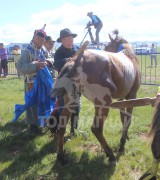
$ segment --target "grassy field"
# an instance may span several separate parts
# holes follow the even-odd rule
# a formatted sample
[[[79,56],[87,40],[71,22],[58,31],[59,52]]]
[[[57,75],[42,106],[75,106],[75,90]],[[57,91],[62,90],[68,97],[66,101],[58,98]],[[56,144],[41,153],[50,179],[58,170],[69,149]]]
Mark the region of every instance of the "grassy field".
[[[24,121],[24,114],[20,117],[19,121],[15,123],[10,123],[13,116],[14,107],[15,103],[23,104],[23,80],[11,77],[7,79],[0,79],[0,146],[1,150],[0,157],[0,179],[9,180],[13,179],[18,180],[24,179],[29,180],[33,179],[38,180],[42,179],[49,180],[135,180],[151,166],[152,156],[150,149],[150,144],[147,138],[147,134],[151,121],[154,108],[149,106],[143,107],[138,107],[134,109],[132,123],[129,130],[129,135],[130,139],[126,144],[126,149],[125,153],[119,156],[116,151],[119,145],[119,141],[121,134],[121,124],[118,110],[111,110],[105,123],[104,134],[109,144],[114,151],[117,158],[117,166],[113,167],[108,166],[108,160],[95,137],[92,134],[90,128],[93,120],[94,112],[93,105],[84,98],[82,98],[82,108],[80,113],[79,128],[84,133],[77,132],[77,137],[75,137],[65,143],[65,149],[69,159],[69,163],[64,166],[60,165],[56,160],[56,142],[49,132],[44,128],[44,134],[31,139],[20,132],[26,128]],[[142,84],[137,97],[155,97],[158,88],[154,86],[143,86]],[[69,135],[70,124],[68,124],[65,137]]]

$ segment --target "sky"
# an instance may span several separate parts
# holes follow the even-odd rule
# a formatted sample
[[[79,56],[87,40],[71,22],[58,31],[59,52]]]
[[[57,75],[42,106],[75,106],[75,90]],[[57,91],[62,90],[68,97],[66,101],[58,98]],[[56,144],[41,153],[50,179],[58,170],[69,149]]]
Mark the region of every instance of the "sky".
[[[160,25],[159,21],[160,13],[160,1],[158,0],[90,0],[29,0],[25,1],[21,0],[5,0],[7,1],[0,0],[1,11],[0,26],[0,41],[7,45],[7,44],[12,43],[29,43],[33,36],[34,30],[42,28],[45,23],[46,25],[46,33],[51,36],[55,41],[60,36],[60,30],[65,28],[69,28],[72,32],[78,35],[74,40],[75,43],[81,43],[87,32],[85,28],[90,19],[87,15],[87,12],[91,12],[91,11],[101,19],[103,23],[103,27],[100,33],[100,42],[109,41],[108,34],[112,29],[117,28],[119,31],[119,35],[120,35],[130,42],[141,41],[160,41]],[[95,37],[95,30],[96,29],[92,28],[92,32]],[[84,40],[90,40],[89,36],[88,34]]]

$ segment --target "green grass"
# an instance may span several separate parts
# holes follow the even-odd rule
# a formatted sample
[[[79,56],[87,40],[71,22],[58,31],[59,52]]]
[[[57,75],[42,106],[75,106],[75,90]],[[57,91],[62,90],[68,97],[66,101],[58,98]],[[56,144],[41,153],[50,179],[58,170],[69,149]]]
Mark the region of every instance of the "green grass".
[[[77,137],[73,138],[65,143],[65,147],[66,153],[69,159],[69,163],[64,166],[60,165],[56,160],[56,142],[49,132],[44,133],[42,136],[38,136],[32,139],[31,139],[23,134],[16,134],[26,128],[24,122],[24,114],[20,117],[19,121],[15,123],[10,123],[13,116],[14,106],[17,102],[20,104],[24,102],[23,97],[24,96],[23,89],[23,79],[9,78],[7,79],[0,79],[0,146],[1,150],[0,157],[0,179],[5,180],[16,179],[14,180],[25,179],[30,180],[34,179],[39,180],[39,179],[56,180],[135,180],[151,166],[152,156],[149,143],[146,137],[152,117],[153,112],[153,108],[149,106],[143,107],[138,107],[134,109],[132,123],[129,130],[129,135],[130,139],[126,144],[126,149],[125,153],[118,157],[117,150],[121,134],[121,124],[118,110],[111,110],[105,123],[104,132],[107,141],[113,150],[118,160],[117,166],[113,167],[108,166],[108,160],[98,142],[91,132],[90,128],[93,120],[94,112],[93,106],[89,101],[82,97],[82,108],[80,113],[79,128],[83,133],[77,132]],[[137,97],[154,97],[157,91],[157,87],[153,86],[141,86]],[[69,135],[70,124],[69,122],[65,136]]]

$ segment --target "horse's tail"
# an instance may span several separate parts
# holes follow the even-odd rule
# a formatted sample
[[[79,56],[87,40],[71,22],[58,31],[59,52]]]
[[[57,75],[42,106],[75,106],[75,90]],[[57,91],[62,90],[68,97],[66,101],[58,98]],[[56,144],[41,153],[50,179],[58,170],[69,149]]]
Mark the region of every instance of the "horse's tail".
[[[160,129],[160,102],[159,102],[156,108],[153,116],[151,128],[149,134],[150,137],[153,137],[157,131],[158,132]]]

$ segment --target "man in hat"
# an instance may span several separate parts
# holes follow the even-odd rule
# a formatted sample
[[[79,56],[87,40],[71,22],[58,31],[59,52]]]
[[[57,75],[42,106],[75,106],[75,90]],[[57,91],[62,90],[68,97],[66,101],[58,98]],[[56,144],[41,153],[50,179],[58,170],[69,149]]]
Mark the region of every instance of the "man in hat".
[[[125,39],[120,36],[119,37],[119,33],[118,29],[115,29],[111,31],[111,36],[112,40],[116,41],[116,47],[117,45],[116,49],[118,53],[119,52],[124,49],[124,48],[123,44],[127,44],[128,43]]]
[[[76,34],[71,32],[71,30],[67,28],[64,29],[60,31],[60,37],[56,41],[62,43],[60,47],[59,47],[55,53],[54,60],[54,65],[58,72],[59,73],[64,65],[68,62],[72,61],[73,59],[73,57],[77,51],[78,51],[79,47],[73,44],[74,38],[78,35]],[[71,118],[71,134],[75,135],[74,129],[78,128],[77,127],[79,113],[80,109],[80,104],[79,106],[75,108],[76,113],[72,113]],[[61,99],[59,103],[61,107],[62,105],[63,107],[63,100]],[[59,114],[61,110],[61,108],[60,107]]]
[[[47,61],[47,66],[53,78],[55,78],[55,70],[53,65],[54,61],[54,54],[53,49],[55,41],[53,40],[51,36],[46,36],[45,39],[44,47],[43,48],[45,53],[46,63]]]
[[[94,27],[96,30],[95,36],[96,34],[95,42],[93,43],[98,44],[100,43],[99,36],[99,34],[103,26],[103,24],[101,20],[98,16],[93,14],[93,12],[88,12],[87,15],[88,16],[91,18],[92,22],[88,23],[87,26],[94,26]]]
[[[37,73],[40,68],[44,68],[46,66],[45,57],[44,50],[43,52],[42,46],[44,45],[46,34],[44,30],[42,29],[37,29],[39,30],[35,30],[33,37],[30,43],[26,48],[26,49],[22,51],[21,55],[17,63],[17,69],[20,73],[24,75],[25,87],[25,94],[33,88],[33,85],[35,77]],[[31,134],[35,134],[39,133],[38,124],[37,105],[36,105],[32,107],[31,107],[26,110],[26,124],[29,125],[29,131]]]

